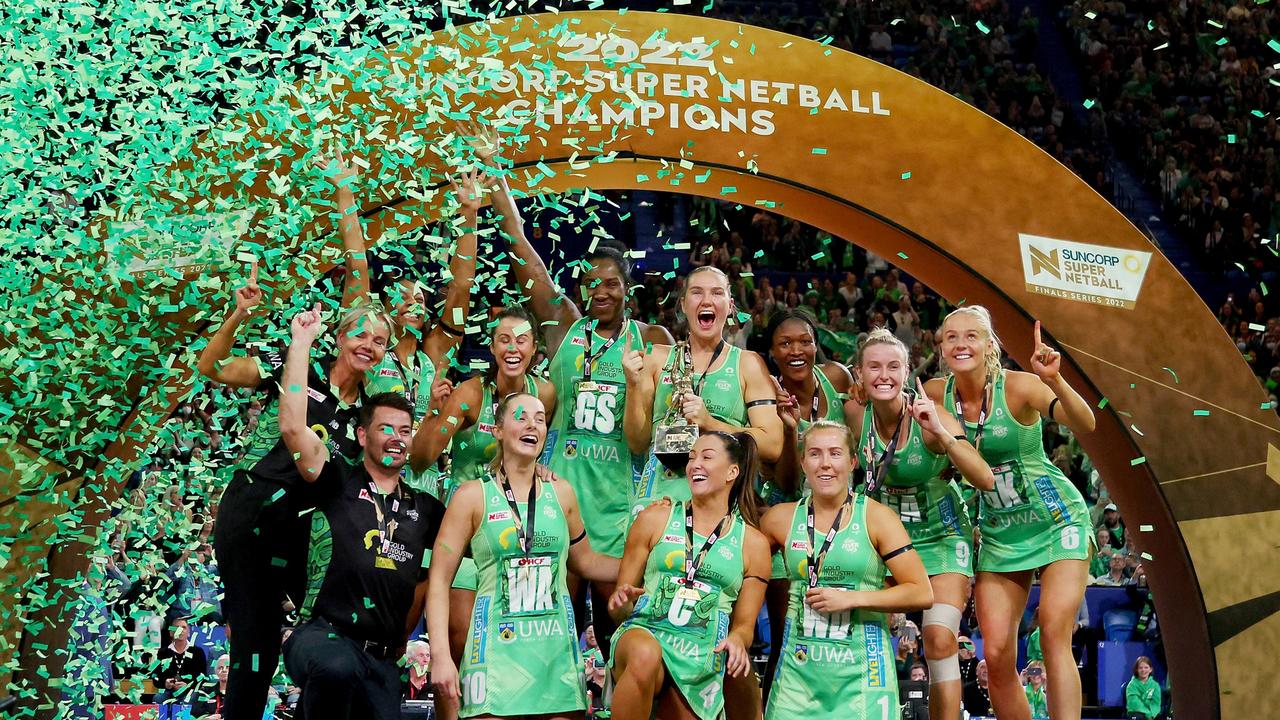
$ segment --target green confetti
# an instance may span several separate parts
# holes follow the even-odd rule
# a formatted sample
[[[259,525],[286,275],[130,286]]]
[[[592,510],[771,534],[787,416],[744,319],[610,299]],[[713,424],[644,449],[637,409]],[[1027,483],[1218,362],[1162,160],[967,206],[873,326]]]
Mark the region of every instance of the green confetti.
[[[811,149],[811,154],[816,155],[825,155],[828,153],[826,148],[815,147]]]
[[[900,180],[909,180],[912,176],[911,171],[906,171],[901,173]]]
[[[1083,101],[1083,107],[1086,109],[1091,109],[1095,104],[1095,100],[1091,99],[1087,99]]]
[[[978,30],[979,30],[984,34],[990,34],[990,29],[980,20],[975,23]]]
[[[1137,466],[1145,463],[1146,461],[1145,456],[1141,456],[1131,460],[1131,466]]]
[[[1210,410],[1202,409],[1193,410],[1193,416],[1210,416]]]

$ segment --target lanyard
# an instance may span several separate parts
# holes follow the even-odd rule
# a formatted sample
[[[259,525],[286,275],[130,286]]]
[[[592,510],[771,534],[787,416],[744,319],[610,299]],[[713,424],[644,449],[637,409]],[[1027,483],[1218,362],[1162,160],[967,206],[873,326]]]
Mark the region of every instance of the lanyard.
[[[694,519],[691,501],[685,505],[685,576],[686,582],[692,582],[704,561],[708,552],[726,530],[725,525],[726,521],[731,522],[731,514],[726,514],[719,522],[716,527],[706,539],[696,557],[692,553],[693,545]]]
[[[527,556],[533,548],[534,532],[536,520],[536,501],[539,482],[536,471],[530,487],[527,506],[528,526],[524,525],[511,487],[507,479],[505,468],[499,470],[498,480],[512,513],[512,519],[521,548],[522,552]]]
[[[807,501],[807,517],[806,522],[808,537],[808,587],[812,589],[818,587],[818,583],[821,567],[839,529],[846,512],[850,510],[854,497],[853,489],[849,493],[837,512],[830,528],[826,534],[821,549],[815,554],[815,515],[812,498]]]
[[[700,395],[702,388],[705,384],[710,372],[716,361],[726,346],[725,340],[721,339],[715,349],[707,366],[700,379],[692,384],[692,390],[694,395]],[[689,360],[690,375],[692,375],[692,352],[691,348],[688,356]]]
[[[606,354],[618,339],[627,332],[629,321],[624,317],[623,323],[613,337],[609,338],[600,349],[598,355],[592,351],[593,339],[593,333],[592,326],[598,324],[598,320],[584,323],[583,328],[585,341],[584,348],[583,381],[590,382],[594,363]]]
[[[416,406],[417,393],[419,389],[417,381],[419,378],[415,377],[413,371],[413,364],[406,366],[402,364],[398,356],[392,348],[387,351],[392,356],[394,364],[404,383],[406,399],[411,406]]]
[[[911,403],[911,395],[903,398],[903,409],[890,441],[877,459],[875,455],[874,448],[875,439],[878,435],[875,426],[875,414],[873,409],[871,415],[871,421],[868,425],[866,446],[869,464],[865,472],[865,492],[869,494],[877,491],[882,483],[895,456],[900,438],[903,425],[902,419],[907,413],[907,403]]]
[[[987,419],[988,405],[988,384],[984,384],[982,393],[983,397],[973,444],[977,448],[982,438]],[[957,387],[954,391],[957,411],[962,422],[968,423],[964,418],[963,405]]]
[[[397,519],[400,504],[399,487],[397,484],[397,497],[392,499],[390,518],[388,522],[385,503],[385,498],[380,492],[374,482],[370,479],[369,484],[370,498],[375,507],[375,514],[378,525],[378,530],[383,542],[383,547],[387,548],[393,540],[398,524]]]

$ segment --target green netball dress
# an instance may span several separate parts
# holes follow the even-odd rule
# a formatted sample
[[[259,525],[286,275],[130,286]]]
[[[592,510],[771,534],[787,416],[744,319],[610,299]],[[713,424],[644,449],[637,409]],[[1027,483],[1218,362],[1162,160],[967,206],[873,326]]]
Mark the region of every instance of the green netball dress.
[[[826,400],[828,411],[817,420],[827,420],[844,424],[843,397],[837,392],[824,372],[815,366],[812,370],[817,382],[818,391]],[[804,481],[802,476],[800,486],[795,492],[785,493],[770,481],[764,481],[757,490],[765,505],[769,507],[787,502],[797,502],[804,494]],[[787,579],[781,553],[775,553],[772,558],[770,580]],[[801,418],[796,426],[798,439],[815,421]]]
[[[806,520],[810,498],[797,503],[787,544],[783,549],[791,585],[789,606],[780,658],[775,674],[765,720],[789,720],[796,717],[808,720],[896,720],[899,716],[897,675],[886,614],[861,609],[827,614],[812,609],[803,601],[808,588],[809,541]],[[849,523],[838,530],[820,567],[818,586],[870,592],[885,586],[885,565],[871,542],[866,528],[866,497],[856,493]],[[822,547],[826,533],[814,536],[817,546]]]
[[[460,717],[483,715],[512,716],[583,711],[586,707],[586,692],[571,603],[565,581],[569,537],[565,518],[551,481],[541,481],[534,503],[524,503],[528,496],[519,496],[513,509],[497,480],[490,476],[483,479],[484,521],[469,545],[477,566],[479,585],[460,671],[462,698]]]
[[[592,331],[594,319],[581,318],[572,325],[550,363],[550,377],[558,392],[557,409],[548,435],[544,463],[573,486],[580,502],[588,536],[594,550],[613,557],[621,557],[630,520],[629,495],[634,462],[623,433],[623,414],[625,409],[626,381],[621,362],[628,340],[633,348],[643,347],[644,342],[637,323],[628,320],[615,338],[603,338]],[[591,368],[585,368],[585,357],[589,349],[592,360]]]
[[[979,523],[981,537],[976,570],[989,572],[1011,572],[1038,568],[1063,559],[1090,560],[1094,540],[1087,507],[1080,493],[1043,453],[1041,419],[1028,426],[1018,422],[1007,406],[1005,392],[1006,374],[1003,370],[995,380],[990,411],[979,437],[979,423],[965,422],[967,436],[974,442],[995,476],[995,489],[979,493]],[[945,407],[959,418],[963,416],[956,410],[954,377],[949,377],[945,389]]]
[[[458,431],[452,441],[451,461],[449,473],[437,476],[427,490],[447,506],[459,487],[465,482],[483,477],[487,474],[489,463],[495,458],[497,443],[492,434],[495,423],[497,404],[494,399],[494,384],[486,382],[482,384],[482,396],[477,420],[472,426]],[[477,591],[476,565],[473,558],[463,557],[451,587],[464,590]],[[533,378],[526,375],[526,392],[537,397],[537,386]]]
[[[370,396],[388,392],[402,393],[413,408],[415,426],[427,412],[431,395],[431,390],[436,374],[435,365],[427,355],[419,350],[414,352],[409,363],[402,363],[393,349],[388,348],[379,364],[368,371],[366,378],[366,390]]]
[[[715,653],[714,648],[727,637],[733,608],[742,584],[744,572],[743,543],[746,524],[735,512],[730,526],[708,551],[691,582],[685,579],[685,501],[674,501],[662,536],[649,553],[644,575],[645,594],[640,597],[631,616],[615,632],[614,639],[620,638],[630,629],[639,628],[651,634],[659,643],[668,677],[701,720],[713,720],[721,715],[724,706],[723,683],[725,660],[723,653]],[[696,554],[700,551],[707,538],[694,532],[692,545]]]
[[[722,422],[739,426],[747,425],[747,414],[743,397],[740,362],[742,349],[725,343],[725,361],[719,368],[705,375],[695,373],[693,379],[694,386],[704,401],[709,414]],[[643,469],[633,485],[630,504],[633,515],[655,500],[665,497],[686,502],[692,497],[683,468],[677,473],[667,469],[651,450]],[[675,356],[675,346],[669,351],[655,391],[652,420],[654,428],[660,424],[670,406],[673,394],[673,385],[670,372]]]
[[[907,531],[930,576],[947,573],[958,573],[971,577],[973,573],[971,548],[972,526],[959,488],[954,481],[942,478],[942,474],[949,464],[948,456],[933,453],[926,446],[922,430],[918,423],[908,420],[909,431],[906,440],[897,449],[884,475],[881,487],[869,496],[896,512]],[[884,441],[873,427],[874,417],[871,405],[866,405],[863,416],[863,446],[870,445],[874,457],[879,459],[886,450]]]

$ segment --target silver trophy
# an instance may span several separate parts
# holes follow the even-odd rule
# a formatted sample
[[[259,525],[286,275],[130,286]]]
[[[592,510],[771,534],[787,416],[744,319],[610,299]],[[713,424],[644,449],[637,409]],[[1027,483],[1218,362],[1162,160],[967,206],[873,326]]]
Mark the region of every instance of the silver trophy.
[[[699,435],[699,427],[688,422],[681,410],[683,398],[686,394],[692,394],[693,363],[691,350],[687,341],[679,341],[675,347],[675,352],[670,366],[664,368],[663,375],[670,377],[674,390],[671,401],[663,418],[654,428],[653,451],[658,460],[672,472],[682,473],[687,464],[689,455]]]

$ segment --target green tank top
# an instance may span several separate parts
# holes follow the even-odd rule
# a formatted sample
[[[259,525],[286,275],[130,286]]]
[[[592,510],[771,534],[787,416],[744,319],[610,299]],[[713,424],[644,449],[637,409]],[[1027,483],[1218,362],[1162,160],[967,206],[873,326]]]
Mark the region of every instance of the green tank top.
[[[824,373],[815,366],[812,370],[817,384],[817,393],[826,399],[827,411],[816,419],[827,420],[844,424],[843,398]],[[800,488],[792,493],[785,493],[771,481],[763,478],[757,490],[766,507],[799,500],[804,494],[804,478],[800,479]],[[801,417],[797,425],[797,436],[801,436],[815,421]],[[777,382],[782,383],[780,376]]]
[[[747,419],[741,375],[741,348],[725,343],[725,359],[718,368],[707,374],[704,381],[702,374],[695,373],[693,381],[704,401],[709,414],[722,422],[738,426],[747,426]],[[634,489],[632,507],[633,512],[654,500],[663,497],[686,501],[691,497],[686,476],[682,467],[678,473],[669,470],[659,462],[651,450],[648,459]],[[669,368],[674,361],[675,347],[671,347],[668,352],[655,392],[652,419],[653,427],[660,425],[671,403],[674,389]]]
[[[1029,426],[1018,422],[1006,403],[1006,372],[1002,371],[995,379],[989,411],[980,439],[978,435],[979,423],[965,421],[966,435],[975,444],[995,476],[995,489],[979,493],[979,514],[985,554],[987,544],[1018,550],[1008,555],[1028,555],[1047,551],[1050,539],[1044,535],[1046,528],[1061,528],[1061,536],[1052,538],[1052,543],[1067,551],[1088,550],[1092,540],[1089,524],[1088,509],[1080,493],[1044,453],[1041,418]],[[943,401],[946,409],[958,417],[964,417],[956,408],[955,377],[948,377]]]
[[[557,409],[549,431],[543,463],[573,486],[578,497],[592,549],[621,558],[630,517],[628,497],[634,462],[623,433],[623,417],[626,399],[626,381],[621,362],[629,338],[632,348],[642,348],[644,343],[638,323],[628,320],[613,342],[590,331],[595,320],[583,317],[571,326],[550,363],[550,377],[558,392]],[[593,360],[589,380],[584,368],[586,345],[589,341]]]
[[[369,370],[366,377],[366,391],[370,396],[388,392],[401,392],[413,407],[415,428],[427,412],[436,372],[434,364],[427,355],[419,350],[415,350],[410,363],[406,365],[401,362],[393,349],[388,349],[379,364]]]
[[[474,610],[460,674],[463,697],[460,717],[481,715],[514,716],[583,710],[587,699],[572,610],[565,579],[569,539],[566,521],[552,481],[541,481],[532,512],[523,493],[517,494],[516,505],[525,533],[533,519],[533,535],[527,552],[522,546],[515,516],[499,482],[487,474],[482,482],[484,498],[484,520],[469,544],[477,568],[478,584]]]
[[[804,676],[814,706],[844,705],[859,689],[834,680],[856,677],[865,688],[890,692],[896,697],[896,671],[892,655],[893,647],[886,614],[863,609],[826,613],[814,610],[804,600],[808,587],[809,540],[807,529],[807,515],[811,497],[796,504],[787,543],[783,550],[790,585],[788,611],[783,652],[791,662],[779,670],[779,682],[784,672]],[[838,530],[819,570],[818,586],[857,591],[876,591],[885,587],[885,565],[869,537],[867,526],[867,497],[855,492],[849,523]],[[815,543],[821,549],[826,534],[815,528]],[[808,707],[794,707],[793,711],[803,714]],[[796,717],[801,715],[783,712],[781,716]],[[788,678],[789,684],[796,684],[796,677]]]
[[[746,524],[735,511],[731,526],[708,551],[692,582],[685,580],[685,501],[676,501],[671,506],[668,520],[660,538],[650,551],[644,573],[645,594],[639,599],[631,616],[620,628],[616,638],[633,626],[644,628],[656,638],[662,648],[664,664],[671,679],[699,717],[707,720],[718,717],[723,707],[724,657],[712,651],[728,635],[733,608],[742,585],[744,573],[743,544]],[[692,545],[695,553],[699,553],[707,537],[694,532]]]
[[[487,465],[495,458],[497,445],[493,433],[497,404],[494,397],[495,386],[493,382],[482,380],[482,396],[477,419],[474,424],[455,433],[452,443],[452,455],[450,477],[446,484],[445,495],[452,496],[451,489],[471,480],[479,479],[485,475]],[[525,393],[538,396],[537,384],[533,377],[525,375]]]

